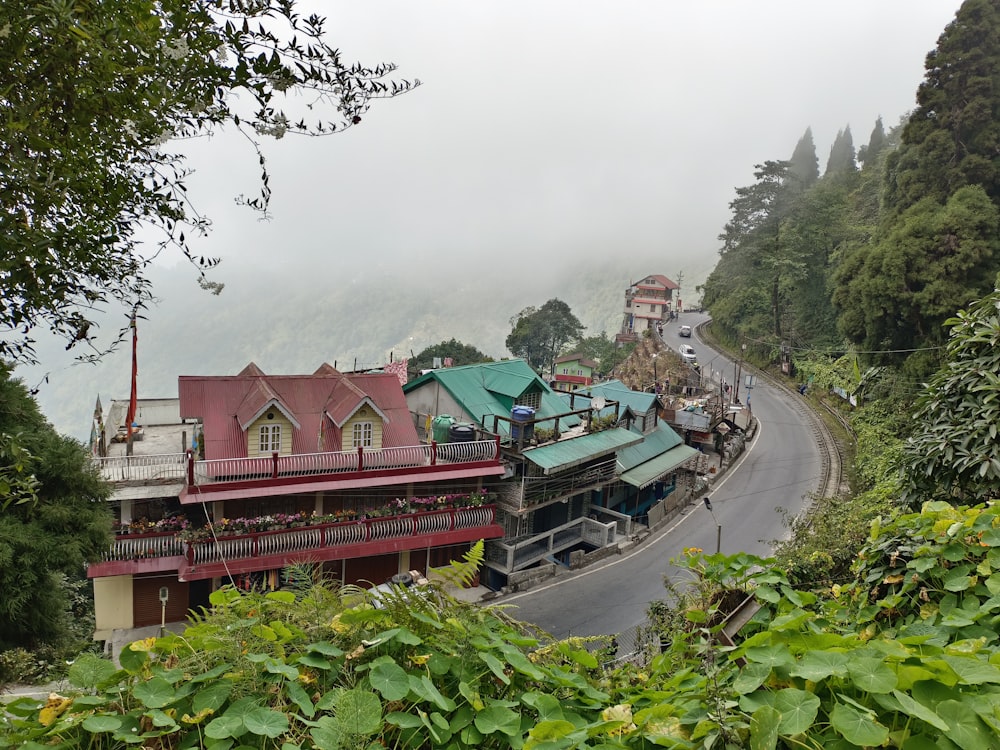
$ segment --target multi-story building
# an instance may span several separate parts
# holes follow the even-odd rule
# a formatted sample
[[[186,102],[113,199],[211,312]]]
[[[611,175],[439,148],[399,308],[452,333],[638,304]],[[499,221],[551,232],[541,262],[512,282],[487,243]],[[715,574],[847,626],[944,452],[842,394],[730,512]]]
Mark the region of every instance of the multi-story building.
[[[595,500],[601,506],[637,519],[646,515],[653,506],[664,501],[683,503],[694,486],[698,472],[703,469],[704,455],[695,448],[685,444],[684,438],[668,424],[660,420],[662,395],[632,390],[619,380],[610,380],[578,391],[567,397],[573,406],[579,406],[587,398],[597,420],[616,420],[616,424],[643,435],[643,442],[620,449],[616,454],[617,464],[616,481],[607,486]],[[613,409],[607,407],[609,403],[618,405]]]
[[[554,372],[552,386],[555,390],[567,391],[591,385],[594,381],[594,374],[598,367],[596,362],[577,352],[558,357],[554,361]]]
[[[124,425],[127,402],[114,401],[101,423],[95,459],[103,475],[113,483],[117,534],[104,560],[90,566],[87,574],[94,582],[98,640],[110,640],[113,632],[185,619],[188,610],[207,605],[210,592],[226,582],[245,587],[278,587],[304,563],[344,583],[377,583],[414,569],[425,571],[461,556],[471,542],[503,535],[483,480],[503,474],[498,438],[447,444],[419,440],[396,374],[344,374],[326,364],[310,375],[268,375],[252,364],[235,376],[181,376],[178,399],[138,400],[132,433]]]
[[[498,438],[506,469],[504,476],[493,484],[497,505],[497,519],[505,534],[487,543],[486,584],[497,589],[544,562],[566,562],[573,551],[589,552],[612,546],[630,533],[637,514],[675,488],[674,477],[697,450],[688,447],[667,425],[657,425],[655,395],[632,392],[624,386],[603,388],[600,393],[577,390],[566,393],[554,392],[526,363],[518,359],[430,371],[403,386],[404,394],[417,424],[429,425],[444,416],[473,426],[478,434]]]
[[[631,284],[625,291],[623,322],[620,331],[616,336],[616,343],[620,344],[634,342],[646,331],[654,331],[658,325],[668,320],[672,312],[679,312],[679,300],[675,300],[673,296],[675,290],[679,290],[679,285],[665,276],[654,274],[645,277],[639,281]]]

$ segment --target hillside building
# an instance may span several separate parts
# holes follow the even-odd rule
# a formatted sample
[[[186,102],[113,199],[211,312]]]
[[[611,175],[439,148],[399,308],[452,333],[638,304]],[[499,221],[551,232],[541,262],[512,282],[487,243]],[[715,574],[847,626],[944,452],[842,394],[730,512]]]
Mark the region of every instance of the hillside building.
[[[412,570],[424,571],[460,557],[472,542],[503,535],[483,482],[504,472],[497,438],[454,444],[420,443],[396,374],[344,374],[325,364],[310,375],[267,375],[252,363],[235,376],[180,376],[177,399],[137,400],[132,438],[122,429],[127,402],[113,401],[95,433],[94,460],[114,488],[115,538],[103,560],[89,567],[88,576],[94,580],[97,640],[109,640],[114,632],[186,619],[188,610],[207,605],[210,592],[228,582],[244,588],[279,588],[305,564],[342,583],[377,584]]]

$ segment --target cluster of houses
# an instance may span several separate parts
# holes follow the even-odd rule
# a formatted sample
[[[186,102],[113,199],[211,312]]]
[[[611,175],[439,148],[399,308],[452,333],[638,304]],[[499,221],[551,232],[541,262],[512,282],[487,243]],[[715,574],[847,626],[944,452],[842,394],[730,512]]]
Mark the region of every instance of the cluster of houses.
[[[177,398],[119,401],[94,409],[94,460],[112,485],[117,534],[103,559],[87,568],[94,585],[97,640],[110,640],[116,632],[184,620],[188,612],[208,605],[210,592],[223,585],[280,589],[308,571],[346,584],[375,585],[416,570],[425,574],[462,556],[471,544],[484,539],[486,556],[479,584],[495,591],[516,586],[541,565],[568,565],[615,548],[638,528],[685,504],[707,466],[701,443],[737,426],[706,397],[701,404],[680,408],[656,394],[631,390],[619,381],[574,383],[572,389],[556,390],[524,361],[515,359],[430,370],[411,380],[398,371],[342,372],[325,363],[309,375],[270,375],[251,363],[235,375],[179,376]]]

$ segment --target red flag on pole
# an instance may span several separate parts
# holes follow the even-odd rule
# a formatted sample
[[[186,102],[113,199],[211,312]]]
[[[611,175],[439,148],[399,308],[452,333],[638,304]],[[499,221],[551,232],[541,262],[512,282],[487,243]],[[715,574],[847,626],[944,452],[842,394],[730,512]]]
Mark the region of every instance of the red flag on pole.
[[[129,405],[126,418],[127,428],[127,436],[128,442],[131,442],[133,430],[133,424],[135,419],[137,407],[137,332],[135,316],[134,313],[130,322],[130,326],[132,330],[132,357],[131,388]]]

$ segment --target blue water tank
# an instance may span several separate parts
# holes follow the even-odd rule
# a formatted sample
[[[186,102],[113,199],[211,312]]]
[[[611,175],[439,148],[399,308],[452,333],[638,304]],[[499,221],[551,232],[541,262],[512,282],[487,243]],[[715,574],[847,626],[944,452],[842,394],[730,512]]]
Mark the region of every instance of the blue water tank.
[[[511,438],[515,441],[520,441],[523,434],[523,440],[528,441],[532,439],[533,435],[535,409],[527,406],[517,405],[512,408],[511,413]]]

